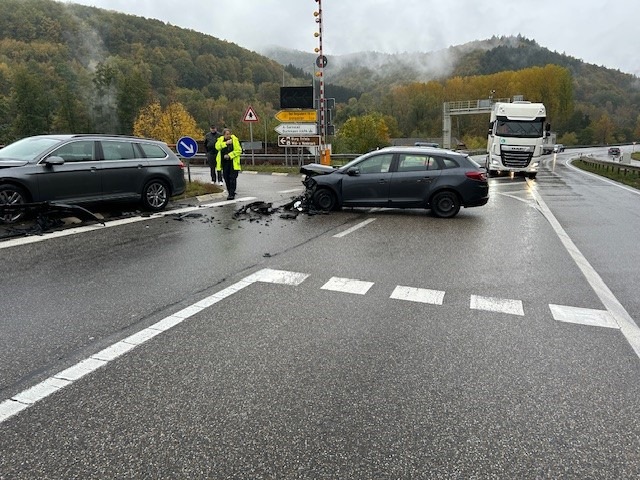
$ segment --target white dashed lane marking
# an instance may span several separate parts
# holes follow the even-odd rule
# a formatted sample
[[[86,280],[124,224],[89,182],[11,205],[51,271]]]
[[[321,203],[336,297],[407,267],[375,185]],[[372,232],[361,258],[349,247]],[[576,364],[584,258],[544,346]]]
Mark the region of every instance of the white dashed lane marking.
[[[549,306],[554,319],[558,321],[585,325],[609,328],[620,329],[612,315],[607,311],[550,304]]]
[[[391,294],[390,298],[395,299],[421,303],[424,303],[438,305],[442,305],[445,293],[444,291],[426,289],[403,286],[397,286]]]
[[[333,277],[321,287],[322,289],[346,293],[365,295],[374,284],[373,282],[369,282],[352,279]]]
[[[473,309],[504,313],[515,315],[524,316],[524,311],[522,302],[518,300],[496,298],[494,297],[486,297],[475,295],[471,295],[470,304],[470,308]]]
[[[281,270],[263,269],[220,291],[215,293],[100,351],[93,355],[0,403],[0,424],[39,401],[97,370],[162,333],[167,331],[207,308],[253,284],[259,282],[293,286],[298,286],[308,278],[308,274]],[[613,315],[608,311],[589,309],[550,304],[550,309],[555,320],[585,325],[618,329],[620,328]],[[389,297],[393,299],[433,305],[443,305],[445,291],[397,285]],[[518,300],[471,295],[470,308],[524,316],[524,310],[522,302]],[[327,290],[360,295],[366,295],[375,283],[361,280],[337,277],[333,277],[320,288]]]

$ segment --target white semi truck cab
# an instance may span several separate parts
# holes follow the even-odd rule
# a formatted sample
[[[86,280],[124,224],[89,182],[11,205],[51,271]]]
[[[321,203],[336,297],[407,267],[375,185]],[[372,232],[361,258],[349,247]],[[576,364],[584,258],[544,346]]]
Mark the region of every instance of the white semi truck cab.
[[[544,141],[550,130],[550,126],[546,121],[546,109],[544,104],[521,101],[517,101],[510,103],[499,102],[493,105],[489,128],[486,165],[487,172],[489,176],[504,172],[523,172],[530,178],[535,178],[539,169],[543,153]]]

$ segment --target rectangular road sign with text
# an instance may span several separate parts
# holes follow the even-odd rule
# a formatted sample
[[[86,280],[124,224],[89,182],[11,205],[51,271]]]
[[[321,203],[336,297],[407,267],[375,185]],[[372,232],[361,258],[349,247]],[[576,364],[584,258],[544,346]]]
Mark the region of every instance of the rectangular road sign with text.
[[[281,147],[302,146],[300,147],[309,146],[316,146],[320,145],[320,136],[278,136],[278,145]]]
[[[281,110],[275,114],[275,118],[282,122],[317,122],[317,110]]]
[[[317,127],[315,123],[282,123],[275,128],[276,132],[282,135],[317,135]]]

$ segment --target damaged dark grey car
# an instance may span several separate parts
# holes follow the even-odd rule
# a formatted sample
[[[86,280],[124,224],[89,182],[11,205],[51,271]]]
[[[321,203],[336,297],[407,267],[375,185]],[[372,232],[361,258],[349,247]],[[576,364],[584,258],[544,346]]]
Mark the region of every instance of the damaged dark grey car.
[[[449,218],[457,215],[461,207],[475,207],[485,205],[490,197],[485,171],[466,155],[443,149],[426,147],[388,147],[360,156],[339,169],[315,163],[301,167],[300,172],[306,175],[303,182],[315,207],[324,210],[333,210],[348,207],[427,208],[437,217]]]
[[[164,142],[134,137],[84,134],[79,135],[44,135],[25,138],[0,149],[0,220],[9,223],[19,220],[35,204],[42,202],[73,204],[85,204],[108,201],[140,201],[145,209],[155,212],[164,209],[172,196],[185,192],[184,164]],[[24,211],[16,207],[22,204],[26,204]]]

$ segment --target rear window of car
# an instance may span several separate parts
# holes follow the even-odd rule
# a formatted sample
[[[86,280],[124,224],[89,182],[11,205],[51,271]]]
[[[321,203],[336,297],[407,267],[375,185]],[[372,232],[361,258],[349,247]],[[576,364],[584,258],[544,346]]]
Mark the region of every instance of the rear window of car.
[[[130,141],[103,141],[102,146],[104,158],[106,160],[125,160],[137,158],[134,148],[134,143]]]
[[[456,168],[460,167],[460,164],[455,160],[451,158],[446,157],[442,157],[441,156],[440,161],[443,167],[443,169],[449,169]]]
[[[168,155],[166,153],[159,145],[146,143],[140,143],[139,145],[143,152],[146,158],[164,158]]]
[[[436,161],[433,157],[427,155],[409,154],[402,154],[400,158],[397,171],[399,172],[422,171],[440,169]]]

